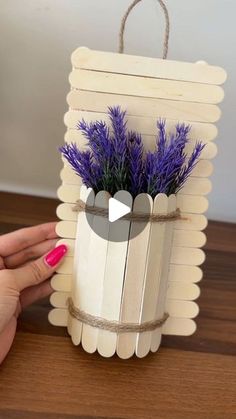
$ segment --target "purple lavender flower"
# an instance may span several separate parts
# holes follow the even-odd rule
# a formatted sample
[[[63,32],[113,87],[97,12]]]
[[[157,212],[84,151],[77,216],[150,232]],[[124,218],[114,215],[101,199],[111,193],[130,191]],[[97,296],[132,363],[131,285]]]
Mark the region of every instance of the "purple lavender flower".
[[[128,154],[127,131],[127,122],[125,119],[126,111],[122,111],[118,105],[114,107],[108,107],[108,113],[111,123],[113,134],[111,141],[113,144],[113,174],[115,186],[117,190],[127,189],[128,185],[127,186],[128,178],[127,180]]]
[[[138,195],[142,189],[143,177],[144,151],[143,146],[142,139],[141,135],[135,132],[129,131],[127,137],[128,149],[129,171],[128,180],[129,180],[128,184],[129,184],[130,193],[134,196]]]
[[[200,142],[197,142],[191,155],[188,161],[181,169],[178,175],[177,185],[176,188],[175,193],[176,193],[182,188],[198,162],[201,153],[205,146],[206,145]]]
[[[127,121],[125,120],[126,112],[127,111],[122,111],[120,107],[116,106],[117,107],[108,107],[108,113],[111,123],[113,131],[113,136],[114,148],[115,154],[116,152],[118,156],[122,156],[127,150]]]
[[[164,119],[159,119],[157,122],[157,126],[159,134],[156,141],[157,145],[157,148],[158,158],[161,158],[163,155],[164,154],[167,143],[166,129],[165,126],[166,123]]]
[[[104,121],[97,121],[88,123],[83,120],[78,123],[77,127],[87,140],[88,150],[81,152],[75,144],[67,144],[59,149],[86,186],[91,187],[97,192],[103,189],[113,194],[117,191],[123,189],[128,190],[134,197],[142,192],[149,193],[153,198],[160,192],[167,194],[177,193],[183,186],[197,163],[204,146],[201,142],[197,142],[192,153],[188,159],[185,148],[189,141],[188,135],[191,129],[190,125],[177,124],[174,133],[167,134],[165,120],[157,120],[158,133],[156,143],[156,148],[153,152],[149,151],[145,153],[141,135],[133,131],[127,131],[126,111],[122,111],[119,106],[107,108],[111,126],[111,130]]]
[[[102,175],[101,171],[100,166],[94,163],[92,154],[90,150],[80,151],[75,143],[67,144],[67,143],[59,149],[62,154],[67,160],[70,164],[75,172],[81,177],[84,184],[88,187],[92,187],[96,191],[100,190],[101,184],[101,175]]]
[[[149,179],[149,183],[151,188],[149,193],[153,196],[160,192],[165,193],[169,195],[176,192],[178,185],[178,177],[187,158],[185,151],[185,147],[189,140],[188,135],[191,128],[189,125],[181,124],[177,124],[175,134],[171,133],[167,138],[165,123],[164,119],[157,122],[158,131],[157,142],[157,147],[153,155],[152,179]]]

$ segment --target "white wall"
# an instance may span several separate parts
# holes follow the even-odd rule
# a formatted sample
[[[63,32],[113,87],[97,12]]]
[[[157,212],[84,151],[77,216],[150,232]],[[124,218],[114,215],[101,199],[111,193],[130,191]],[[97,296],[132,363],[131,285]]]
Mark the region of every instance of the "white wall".
[[[67,78],[71,67],[70,54],[77,47],[83,45],[96,49],[113,51],[117,50],[117,36],[121,15],[132,0],[1,0],[0,25],[1,30],[0,43],[0,122],[1,130],[0,153],[0,189],[55,197],[55,192],[60,183],[59,174],[61,163],[57,148],[62,143],[65,130],[62,119],[67,107],[65,98],[69,88]],[[219,125],[219,135],[218,140],[219,152],[215,162],[215,169],[213,177],[213,191],[210,196],[209,218],[236,221],[235,178],[236,145],[235,108],[236,79],[235,56],[236,31],[235,26],[236,0],[166,0],[169,9],[171,21],[171,33],[169,58],[193,62],[200,59],[225,67],[228,73],[228,80],[225,86],[226,97],[222,107],[223,117]],[[160,56],[163,27],[163,18],[155,0],[145,0],[135,8],[129,19],[126,40],[126,52],[133,54],[151,56]]]

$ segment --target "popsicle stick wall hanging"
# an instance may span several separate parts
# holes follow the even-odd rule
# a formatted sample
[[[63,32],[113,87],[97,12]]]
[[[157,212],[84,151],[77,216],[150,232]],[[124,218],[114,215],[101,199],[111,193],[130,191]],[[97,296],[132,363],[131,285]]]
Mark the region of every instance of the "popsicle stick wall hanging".
[[[195,301],[200,294],[198,283],[202,277],[201,265],[205,257],[202,248],[207,238],[203,232],[208,222],[204,214],[208,206],[207,195],[211,189],[210,175],[213,169],[212,160],[218,151],[214,142],[217,135],[216,123],[220,117],[219,105],[224,95],[221,86],[227,77],[224,70],[201,61],[190,63],[167,60],[169,33],[169,19],[166,7],[162,0],[158,1],[165,15],[166,27],[162,59],[127,55],[123,53],[124,45],[123,38],[126,21],[131,9],[142,0],[135,0],[125,14],[121,24],[119,53],[95,51],[80,46],[72,55],[72,71],[69,77],[71,90],[67,98],[69,109],[64,118],[66,127],[65,144],[61,149],[64,166],[61,172],[62,184],[58,191],[58,197],[62,201],[57,210],[58,217],[57,232],[60,238],[57,244],[66,243],[69,249],[67,256],[52,279],[52,286],[55,291],[51,297],[51,303],[54,307],[49,314],[49,320],[53,325],[67,327],[74,345],[82,344],[83,348],[90,353],[97,351],[104,357],[109,357],[116,353],[122,359],[128,358],[135,354],[140,358],[158,350],[162,335],[191,335],[197,329],[194,319],[198,313],[198,306]],[[118,205],[113,211],[112,202]]]

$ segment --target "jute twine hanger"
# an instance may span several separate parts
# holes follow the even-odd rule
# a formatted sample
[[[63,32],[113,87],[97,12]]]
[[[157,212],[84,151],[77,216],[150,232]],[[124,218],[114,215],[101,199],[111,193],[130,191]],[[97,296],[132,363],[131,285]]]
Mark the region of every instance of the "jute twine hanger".
[[[153,331],[163,326],[169,316],[168,312],[163,314],[162,318],[144,322],[139,324],[133,323],[124,323],[116,321],[111,321],[98,316],[96,316],[89,314],[75,306],[71,297],[69,297],[67,301],[69,314],[74,318],[83,323],[96,328],[109,331],[117,334],[124,333],[140,333],[149,331]],[[131,221],[141,222],[145,221],[158,222],[167,222],[182,219],[179,208],[176,209],[176,210],[168,214],[155,214],[131,213],[124,216],[121,218]],[[108,217],[108,210],[103,208],[86,205],[80,198],[72,210],[77,212],[81,211],[104,217]],[[161,0],[157,0],[159,3],[164,13],[166,25],[163,46],[163,59],[167,59],[170,27],[168,11],[165,3]],[[119,35],[119,53],[123,53],[124,49],[124,34],[126,21],[131,11],[141,0],[134,0],[127,10],[122,19]]]
[[[165,30],[163,44],[163,53],[162,58],[165,59],[167,58],[170,30],[170,24],[168,10],[163,0],[157,0],[163,11],[165,19]],[[121,23],[119,35],[119,45],[118,52],[123,54],[124,50],[124,35],[126,23],[128,17],[130,13],[135,6],[143,0],[134,0],[128,8],[124,15],[123,16]]]

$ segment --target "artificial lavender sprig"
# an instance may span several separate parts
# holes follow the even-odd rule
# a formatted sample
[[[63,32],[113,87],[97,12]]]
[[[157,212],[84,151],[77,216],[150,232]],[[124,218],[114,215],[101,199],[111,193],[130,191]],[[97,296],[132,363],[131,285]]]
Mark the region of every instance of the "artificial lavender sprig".
[[[103,121],[99,121],[87,123],[83,120],[77,124],[77,129],[80,130],[88,142],[88,146],[92,154],[92,161],[96,168],[99,167],[100,171],[100,176],[98,184],[101,184],[101,189],[108,190],[112,192],[114,188],[113,185],[113,178],[114,156],[114,147],[113,142],[110,141],[110,133],[109,129]],[[94,184],[96,180],[96,176],[93,182]]]
[[[160,120],[157,122],[158,134],[156,142],[156,150],[153,152],[148,152],[147,155],[144,176],[144,180],[147,184],[143,187],[151,196],[155,196],[158,193],[165,193],[168,195],[175,193],[177,180],[182,167],[186,160],[186,156],[184,149],[189,140],[187,135],[189,134],[190,127],[183,124],[177,124],[175,134],[171,134],[167,138],[165,122],[164,120]]]
[[[67,143],[59,149],[62,154],[67,160],[70,164],[75,172],[82,178],[83,182],[87,187],[92,187],[97,193],[102,186],[102,172],[100,167],[98,164],[94,163],[92,153],[90,150],[80,151],[75,143],[67,144]]]
[[[182,188],[198,161],[204,146],[201,142],[197,142],[189,159],[184,149],[189,141],[188,136],[191,126],[183,124],[177,124],[174,133],[167,134],[165,120],[157,120],[157,126],[158,132],[155,151],[145,152],[141,135],[136,132],[127,130],[126,112],[119,107],[108,107],[108,114],[111,125],[111,130],[104,121],[97,121],[88,123],[83,120],[79,122],[77,126],[87,141],[88,150],[81,152],[75,144],[67,144],[59,149],[75,171],[79,175],[86,186],[93,188],[95,192],[106,190],[112,195],[119,190],[128,190],[134,197],[142,192],[150,194],[153,198],[159,193],[171,194],[176,193]]]
[[[201,153],[205,146],[206,145],[200,142],[197,142],[191,155],[188,161],[181,169],[178,176],[177,184],[175,192],[176,193],[182,188],[198,162]]]
[[[113,145],[113,173],[115,188],[118,190],[127,189],[128,185],[127,184],[128,180],[127,178],[128,154],[128,149],[127,126],[127,122],[125,119],[126,111],[122,111],[118,105],[114,107],[108,107],[108,115],[111,123],[113,134],[111,138],[111,142]]]
[[[129,188],[131,195],[136,196],[142,191],[143,183],[144,158],[143,160],[144,150],[141,135],[135,132],[131,131],[127,134],[128,156],[129,169],[127,177],[128,177],[128,182]]]

